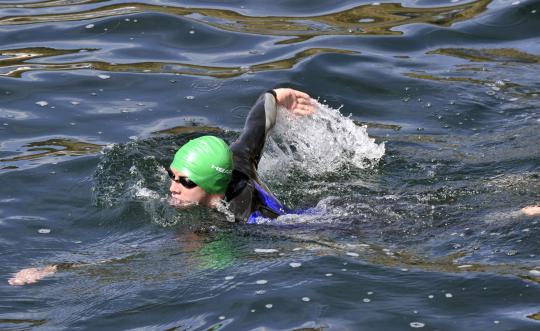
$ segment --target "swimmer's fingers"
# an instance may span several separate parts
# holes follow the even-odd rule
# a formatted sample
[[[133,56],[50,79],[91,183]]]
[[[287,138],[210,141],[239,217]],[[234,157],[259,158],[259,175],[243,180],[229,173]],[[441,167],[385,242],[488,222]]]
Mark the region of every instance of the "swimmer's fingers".
[[[311,104],[299,104],[291,111],[295,114],[298,115],[307,116],[313,114],[315,109],[313,105]]]

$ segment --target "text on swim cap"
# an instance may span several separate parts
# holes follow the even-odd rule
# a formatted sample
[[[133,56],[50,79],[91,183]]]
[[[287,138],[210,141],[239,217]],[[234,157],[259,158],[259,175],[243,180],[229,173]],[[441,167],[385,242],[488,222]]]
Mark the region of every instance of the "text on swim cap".
[[[211,168],[216,170],[217,171],[221,173],[229,174],[233,171],[229,169],[224,169],[224,168],[213,165],[211,165]]]

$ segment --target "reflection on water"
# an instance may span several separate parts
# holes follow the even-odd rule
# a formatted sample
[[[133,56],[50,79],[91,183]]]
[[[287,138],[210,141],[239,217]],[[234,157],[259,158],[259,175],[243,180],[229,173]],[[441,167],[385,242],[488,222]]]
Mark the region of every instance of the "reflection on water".
[[[463,4],[428,8],[404,7],[398,3],[365,4],[338,12],[319,16],[277,17],[270,16],[258,17],[246,16],[231,10],[203,8],[188,8],[169,6],[160,6],[137,3],[125,3],[117,5],[104,6],[96,9],[62,14],[48,14],[25,16],[9,16],[0,19],[0,25],[32,24],[51,22],[79,21],[91,19],[143,13],[147,12],[164,13],[188,17],[193,20],[222,30],[276,36],[290,36],[299,38],[289,42],[303,41],[316,36],[329,35],[357,35],[361,34],[380,35],[398,35],[402,33],[394,29],[399,26],[416,23],[425,23],[443,26],[448,26],[454,23],[470,19],[485,11],[491,0],[479,0]]]
[[[452,56],[475,62],[518,62],[535,64],[533,63],[540,63],[540,57],[532,54],[511,48],[472,49],[464,48],[443,48],[426,53],[429,54],[436,54]]]
[[[48,157],[79,156],[95,154],[102,150],[102,146],[101,145],[70,139],[56,138],[58,139],[50,139],[43,141],[32,142],[23,146],[27,151],[22,155],[1,159],[0,162],[8,165],[4,166],[8,169],[13,169],[13,165],[8,164],[20,161],[27,161],[47,158]]]
[[[327,48],[315,48],[303,50],[295,54],[289,58],[263,63],[238,67],[216,67],[179,63],[142,62],[122,64],[101,62],[97,61],[85,62],[63,63],[29,63],[27,60],[40,57],[50,57],[67,54],[74,54],[82,50],[57,50],[48,48],[6,50],[1,53],[9,58],[0,59],[0,76],[6,76],[20,79],[25,72],[34,71],[52,71],[71,70],[92,69],[101,71],[118,72],[183,74],[197,76],[208,76],[216,78],[230,78],[242,75],[246,73],[253,73],[274,70],[279,70],[290,69],[303,60],[318,54],[328,53],[345,54],[355,54],[356,52],[351,51]],[[92,49],[86,49],[83,51],[92,51]]]

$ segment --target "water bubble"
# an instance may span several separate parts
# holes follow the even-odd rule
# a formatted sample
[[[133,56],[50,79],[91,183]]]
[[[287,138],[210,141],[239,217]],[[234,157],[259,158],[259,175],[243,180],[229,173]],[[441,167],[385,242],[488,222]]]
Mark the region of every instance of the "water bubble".
[[[497,320],[496,320],[492,322],[495,324],[499,324],[501,322]]]
[[[341,271],[345,271],[344,272],[348,270],[346,268],[342,268]]]
[[[227,317],[224,316],[219,316],[219,320],[223,320]]]
[[[370,291],[369,292],[368,290],[367,295],[371,295],[375,292]]]
[[[186,96],[185,99],[190,100],[196,99],[195,98],[195,97],[190,95],[188,96]]]
[[[134,19],[133,22],[136,23],[139,21],[136,19]]]
[[[364,298],[363,301],[364,303],[368,303],[371,302],[371,299],[367,298]]]
[[[326,273],[325,275],[326,277],[330,277],[334,275],[331,273]]]
[[[401,268],[400,270],[404,272],[410,271],[406,268]]]
[[[298,262],[293,262],[289,263],[289,266],[293,268],[297,268],[301,266],[302,264]]]
[[[77,124],[74,122],[70,122],[71,123],[69,124],[73,126]]]
[[[306,302],[310,302],[312,300],[308,297],[302,297],[302,301]]]
[[[263,285],[268,283],[268,281],[263,279],[259,280],[258,281],[257,279],[256,284]]]
[[[253,313],[257,311],[255,309],[251,309],[252,314]]]
[[[425,106],[428,108],[429,108],[433,105],[431,103],[427,103]]]
[[[273,304],[267,304],[264,306],[268,309],[271,309],[273,306]]]
[[[226,275],[225,280],[231,280],[235,278],[234,276],[227,276]]]
[[[531,13],[534,14],[538,11],[536,10],[532,10]]]
[[[189,30],[189,34],[193,35],[194,33],[195,35],[195,30]]]
[[[445,293],[445,297],[447,298],[451,298],[454,296],[450,293]]]
[[[108,79],[111,77],[108,75],[104,74],[100,74],[97,76],[101,79]]]
[[[95,28],[93,27],[96,25],[93,24],[89,24],[84,27],[87,29]]]
[[[81,103],[78,101],[71,101],[71,104],[74,105],[78,105]]]
[[[429,300],[430,299],[433,299],[434,297],[434,295],[428,295]]]
[[[51,230],[46,228],[41,228],[43,229],[39,229],[37,232],[41,234],[48,234],[52,231]]]
[[[411,322],[410,325],[412,328],[422,328],[426,325],[424,323],[418,322]]]
[[[36,102],[36,104],[42,107],[44,107],[48,105],[48,102],[43,100],[41,101]]]

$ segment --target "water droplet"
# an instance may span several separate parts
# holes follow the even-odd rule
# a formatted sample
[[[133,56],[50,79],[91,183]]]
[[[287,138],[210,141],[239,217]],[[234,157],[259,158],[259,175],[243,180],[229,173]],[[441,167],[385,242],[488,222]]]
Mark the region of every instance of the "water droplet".
[[[310,302],[312,300],[308,297],[302,297],[302,301],[306,302]]]
[[[334,275],[331,273],[326,273],[325,275],[326,277],[330,277]]]
[[[255,309],[251,309],[251,311],[253,314],[256,310]]]
[[[402,268],[401,271],[406,272],[409,270],[406,268]]]
[[[87,29],[95,28],[93,27],[96,25],[93,24],[89,24],[84,27]]]
[[[264,306],[268,309],[270,309],[274,306],[271,304],[267,304]]]
[[[231,280],[235,278],[234,276],[227,276],[226,275],[225,280]]]
[[[518,251],[516,250],[509,250],[506,254],[506,255],[511,256],[517,255],[518,253]]]
[[[428,108],[429,108],[433,105],[431,103],[427,103],[426,106]]]
[[[69,124],[73,126],[77,124],[74,122],[70,122],[71,123]]]
[[[36,104],[42,107],[44,107],[48,105],[48,102],[43,100],[41,101],[36,102]]]
[[[538,11],[536,10],[532,10],[531,13],[534,14]]]
[[[195,30],[189,30],[189,34],[193,35],[194,33],[195,35]]]
[[[276,249],[267,249],[258,248],[254,249],[255,253],[275,253],[279,251]]]
[[[451,298],[454,296],[450,293],[445,293],[445,297],[447,298]]]
[[[371,299],[367,298],[365,298],[362,300],[364,303],[368,303],[371,302]]]
[[[186,96],[185,99],[190,100],[196,99],[194,98],[196,97],[189,95],[191,96]]]
[[[256,283],[257,284],[261,285],[266,284],[269,282],[266,280],[257,280]]]
[[[535,269],[529,271],[529,272],[531,275],[540,277],[540,271],[538,270],[533,270]]]
[[[43,229],[39,229],[38,232],[38,233],[43,234],[48,234],[52,231],[51,230],[46,228],[41,228]]]
[[[219,316],[219,320],[223,320],[227,317],[224,316]]]
[[[78,101],[71,101],[71,104],[74,105],[78,105],[81,103]]]
[[[426,325],[424,323],[418,322],[411,322],[410,325],[412,328],[422,328]]]
[[[297,268],[301,266],[302,264],[298,262],[293,262],[289,263],[289,266],[293,268]]]
[[[495,324],[499,324],[501,322],[497,320],[496,319],[493,323]]]
[[[99,74],[98,77],[102,79],[109,79],[110,77],[109,75],[103,74]]]
[[[371,295],[375,292],[370,291],[367,292],[368,295]]]
[[[434,297],[434,295],[428,295],[429,300],[430,299],[433,299]]]
[[[346,252],[346,255],[354,257],[358,257],[359,255],[358,253],[350,252]]]

